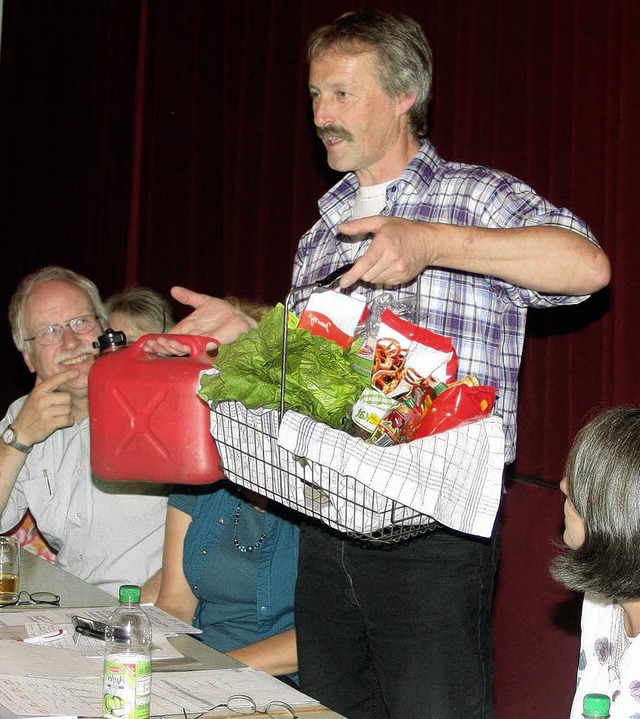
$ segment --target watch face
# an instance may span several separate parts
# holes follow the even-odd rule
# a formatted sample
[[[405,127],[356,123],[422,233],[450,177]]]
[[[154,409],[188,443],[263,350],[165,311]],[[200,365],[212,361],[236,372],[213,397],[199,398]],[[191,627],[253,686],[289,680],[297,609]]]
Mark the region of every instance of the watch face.
[[[3,442],[9,446],[15,439],[15,433],[13,428],[9,427],[5,429],[2,435]]]

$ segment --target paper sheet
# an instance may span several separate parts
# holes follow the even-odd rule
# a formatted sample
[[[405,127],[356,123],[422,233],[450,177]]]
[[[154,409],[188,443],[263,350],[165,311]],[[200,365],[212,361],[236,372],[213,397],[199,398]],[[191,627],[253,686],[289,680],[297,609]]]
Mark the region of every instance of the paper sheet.
[[[153,715],[181,714],[183,709],[190,713],[205,711],[218,704],[225,703],[232,694],[243,694],[252,697],[259,709],[274,701],[283,701],[291,705],[318,705],[316,701],[271,676],[245,667],[240,668],[184,672],[171,672],[153,675],[151,711]],[[54,707],[56,715],[92,717],[100,716],[102,684],[101,675],[90,678],[56,679],[21,677],[0,674],[0,702],[10,713],[0,711],[0,716],[51,716]]]
[[[105,646],[103,641],[83,636],[77,636],[78,642],[74,641],[75,634],[71,624],[28,623],[22,626],[15,626],[10,628],[12,634],[22,637],[35,637],[59,628],[66,628],[66,633],[59,639],[42,645],[34,644],[26,645],[49,651],[42,656],[48,656],[49,661],[42,675],[40,670],[33,668],[27,673],[36,676],[52,676],[52,662],[55,663],[55,676],[65,676],[65,652],[70,652],[79,656],[102,660],[104,655]],[[13,639],[3,638],[0,629],[0,673],[15,674],[23,671],[14,671],[13,657],[21,651],[18,647],[25,647],[22,643]],[[151,649],[153,661],[178,659],[184,656],[171,645],[166,637],[154,628]]]
[[[71,623],[71,616],[78,615],[104,622],[115,609],[116,605],[109,607],[89,607],[65,608],[45,606],[35,606],[29,610],[21,609],[8,609],[0,610],[0,626],[12,626],[33,623],[59,625]],[[151,604],[146,604],[142,607],[149,617],[153,628],[159,630],[166,636],[175,636],[181,634],[198,634],[202,631],[172,616]]]
[[[14,640],[5,640],[0,642],[0,674],[8,676],[40,676],[49,677],[62,676],[71,677],[92,676],[101,671],[102,667],[102,660],[89,658],[73,649],[60,647],[56,648],[50,644],[44,645],[25,644]]]
[[[106,621],[114,608],[78,608],[38,607],[31,610],[5,610],[0,613],[0,673],[13,674],[24,673],[31,676],[52,676],[52,667],[55,666],[55,676],[67,676],[66,670],[73,671],[68,676],[76,676],[74,664],[63,650],[81,656],[102,660],[104,653],[104,642],[100,640],[78,635],[74,632],[71,617],[76,614],[101,621]],[[153,633],[152,644],[152,658],[154,662],[179,659],[184,656],[171,645],[166,636],[200,631],[174,618],[152,605],[145,605],[145,609],[151,620]],[[49,660],[42,665],[36,664],[28,671],[24,671],[19,662],[14,661],[14,656],[18,657],[20,643],[12,640],[19,638],[34,637],[61,628],[67,632],[59,639],[42,646],[33,645],[45,650],[41,655]]]

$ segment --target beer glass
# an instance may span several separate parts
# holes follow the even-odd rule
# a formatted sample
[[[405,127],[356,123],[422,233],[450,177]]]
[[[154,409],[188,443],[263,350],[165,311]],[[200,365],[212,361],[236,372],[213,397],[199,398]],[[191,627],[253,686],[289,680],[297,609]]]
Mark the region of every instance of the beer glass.
[[[20,559],[20,546],[17,538],[12,536],[0,536],[0,605],[10,603],[16,603],[19,589]]]

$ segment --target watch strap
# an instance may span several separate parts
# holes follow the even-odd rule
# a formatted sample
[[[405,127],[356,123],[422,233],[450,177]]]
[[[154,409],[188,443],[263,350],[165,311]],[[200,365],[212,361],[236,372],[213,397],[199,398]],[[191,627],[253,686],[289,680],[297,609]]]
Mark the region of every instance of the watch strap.
[[[16,433],[14,428],[10,425],[6,428],[12,430],[14,438],[11,442],[4,442],[8,445],[25,454],[31,453],[32,446],[26,445],[18,441]]]

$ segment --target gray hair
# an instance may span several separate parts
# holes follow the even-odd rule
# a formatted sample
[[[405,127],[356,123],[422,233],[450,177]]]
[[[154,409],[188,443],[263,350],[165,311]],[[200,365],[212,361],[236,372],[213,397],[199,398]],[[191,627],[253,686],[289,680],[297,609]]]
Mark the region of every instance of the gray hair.
[[[310,61],[327,52],[338,52],[350,54],[372,51],[376,55],[380,82],[384,92],[393,99],[402,94],[417,93],[416,99],[408,114],[411,132],[418,138],[426,137],[428,128],[428,106],[430,98],[433,68],[432,51],[419,24],[405,15],[377,10],[344,13],[331,24],[319,28],[312,33],[308,41],[307,56]]]
[[[164,297],[149,287],[131,287],[108,298],[105,303],[109,316],[116,312],[122,314],[141,335],[149,333],[163,334],[174,325],[171,305]]]
[[[87,294],[95,314],[104,326],[106,325],[107,314],[98,289],[94,282],[70,269],[58,266],[46,266],[24,277],[20,282],[10,302],[8,313],[14,344],[20,352],[28,352],[28,344],[23,340],[26,330],[24,324],[24,312],[27,301],[37,286],[50,281],[62,281],[76,286]]]
[[[552,575],[572,590],[592,593],[601,597],[623,601],[640,599],[640,408],[621,407],[606,411],[590,421],[579,433],[570,452],[565,471],[568,495],[584,523],[585,540],[578,549],[565,549],[552,565]]]

